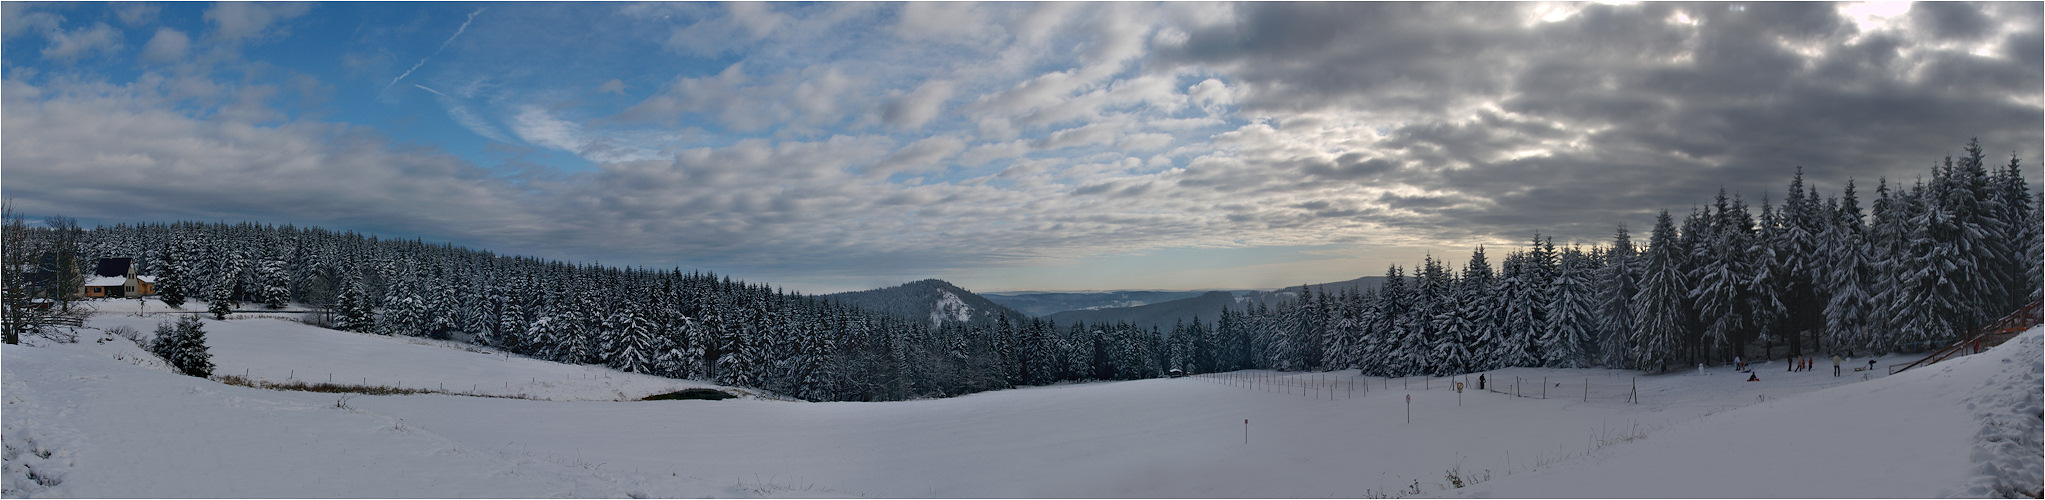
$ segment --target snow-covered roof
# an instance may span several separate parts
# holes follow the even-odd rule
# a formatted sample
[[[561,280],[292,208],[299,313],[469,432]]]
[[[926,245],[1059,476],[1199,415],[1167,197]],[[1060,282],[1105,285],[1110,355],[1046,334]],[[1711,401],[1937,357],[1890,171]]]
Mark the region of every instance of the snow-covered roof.
[[[85,282],[84,286],[93,287],[116,286],[124,286],[127,278],[118,276],[109,277],[101,276],[97,276],[91,278]]]
[[[137,275],[136,279],[141,282],[149,283],[153,284],[158,282],[158,277],[154,276],[146,275]]]

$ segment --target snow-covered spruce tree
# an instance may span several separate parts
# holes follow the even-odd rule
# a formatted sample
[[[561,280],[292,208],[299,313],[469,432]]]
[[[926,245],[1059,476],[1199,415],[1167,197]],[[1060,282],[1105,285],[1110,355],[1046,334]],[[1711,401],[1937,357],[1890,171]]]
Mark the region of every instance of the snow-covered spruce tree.
[[[164,322],[159,324],[150,347],[152,351],[172,367],[181,373],[202,378],[209,377],[214,367],[210,360],[211,356],[205,343],[201,320],[191,316],[183,316],[175,324]]]
[[[340,293],[336,301],[336,328],[344,331],[363,332],[373,331],[375,327],[374,317],[365,297],[359,277],[351,272],[340,285]]]
[[[1469,369],[1477,371],[1492,369],[1498,367],[1497,358],[1500,330],[1497,312],[1499,299],[1495,294],[1497,287],[1495,274],[1488,261],[1483,245],[1474,250],[1463,271],[1456,304],[1466,324],[1463,336],[1467,343]]]
[[[1677,234],[1672,218],[1665,209],[1658,217],[1650,236],[1649,246],[1646,251],[1640,292],[1634,297],[1632,306],[1635,323],[1632,343],[1635,347],[1636,368],[1656,372],[1666,371],[1670,363],[1676,361],[1689,314],[1682,299],[1688,288],[1679,263],[1681,256],[1676,244]]]
[[[1868,230],[1870,308],[1872,312],[1868,317],[1869,338],[1865,345],[1879,355],[1899,350],[1899,340],[1902,336],[1896,308],[1901,297],[1902,278],[1901,273],[1910,266],[1905,253],[1906,243],[1911,231],[1908,220],[1909,204],[1899,195],[1893,192],[1882,177],[1876,190],[1877,196],[1872,205],[1871,220]]]
[[[1995,311],[2012,311],[2036,299],[2041,287],[2037,278],[2041,262],[2033,251],[2044,228],[2037,222],[2038,210],[2029,191],[2029,183],[2024,179],[2019,159],[2013,155],[2007,165],[1997,171],[1994,178],[1996,205],[2000,211],[1995,216],[2002,221],[2004,232],[1997,240],[2004,242],[2011,258],[2005,259],[2005,267],[2001,272],[2006,285],[2000,305]]]
[[[1449,353],[1440,346],[1446,336],[1441,329],[1447,320],[1453,318],[1447,312],[1453,304],[1453,282],[1452,275],[1444,264],[1428,255],[1425,259],[1418,275],[1414,306],[1409,316],[1413,321],[1406,348],[1413,360],[1418,373],[1440,376],[1449,374],[1450,367],[1444,366],[1447,361],[1442,356]],[[1455,361],[1460,363],[1467,359]]]
[[[1575,245],[1560,252],[1560,274],[1549,289],[1548,317],[1542,347],[1545,367],[1578,368],[1590,366],[1592,362],[1588,350],[1593,338],[1595,320],[1592,311],[1594,305],[1592,276],[1596,269],[1588,256]]]
[[[279,243],[270,243],[266,252],[258,263],[256,271],[258,287],[255,291],[257,295],[254,299],[271,309],[282,309],[290,303],[290,275],[287,269],[287,260],[290,250]]]
[[[209,296],[208,312],[214,315],[216,320],[224,320],[228,314],[232,313],[234,281],[230,280],[217,281]]]
[[[1898,281],[1895,289],[1885,291],[1884,298],[1895,321],[1901,350],[1913,352],[1931,348],[1934,344],[1956,338],[1969,329],[1968,323],[1976,314],[1975,305],[1966,302],[1968,288],[1974,284],[1974,260],[1963,252],[1963,238],[1959,235],[1969,229],[1939,198],[1938,188],[1926,189],[1919,185],[1904,197],[1906,204],[1915,206],[1909,224],[1911,231],[1905,240],[1903,257],[1897,261]]]
[[[1823,286],[1830,294],[1824,308],[1825,325],[1824,334],[1827,344],[1857,354],[1871,351],[1868,327],[1872,306],[1870,293],[1871,255],[1853,182],[1849,180],[1840,201],[1820,239],[1825,245],[1821,252],[1826,262],[1822,279]]]
[[[1620,224],[1616,229],[1612,248],[1607,252],[1599,289],[1601,299],[1599,323],[1600,347],[1600,361],[1603,366],[1632,366],[1630,359],[1634,350],[1631,343],[1634,321],[1632,313],[1631,300],[1637,294],[1639,275],[1636,265],[1636,252],[1625,226]]]
[[[181,264],[178,260],[178,253],[170,244],[166,244],[161,254],[163,259],[158,265],[157,283],[155,289],[158,295],[158,299],[171,308],[181,308],[187,299],[186,294],[189,286]]]
[[[1772,330],[1792,337],[1793,345],[1820,353],[1839,352],[1838,347],[1826,344],[1806,346],[1802,343],[1808,335],[1821,334],[1825,324],[1823,311],[1831,293],[1822,286],[1828,263],[1822,253],[1825,245],[1819,238],[1833,215],[1826,212],[1820,197],[1814,188],[1806,188],[1802,181],[1802,170],[1799,166],[1788,190],[1785,202],[1777,214],[1777,235],[1772,240],[1775,251],[1776,286],[1772,298],[1761,291],[1750,299],[1750,307],[1756,311],[1755,318],[1772,325]]]
[[[1470,296],[1468,281],[1458,281],[1434,317],[1435,329],[1437,333],[1433,356],[1436,361],[1435,375],[1443,376],[1477,371],[1475,356],[1469,347],[1474,344],[1474,336],[1478,328],[1471,319],[1472,309],[1464,305],[1462,300]]]
[[[1725,189],[1721,188],[1713,204],[1705,209],[1705,218],[1712,222],[1696,236],[1697,246],[1691,249],[1691,258],[1695,265],[1687,277],[1691,288],[1687,296],[1694,305],[1700,326],[1705,349],[1729,346],[1735,332],[1751,328],[1753,324],[1747,316],[1747,295],[1759,269],[1768,264],[1750,260],[1749,249],[1759,246],[1751,231],[1753,223],[1742,210],[1734,210],[1744,204],[1736,199],[1729,202]],[[1764,215],[1772,213],[1764,209]]]
[[[1379,376],[1403,376],[1410,373],[1411,368],[1404,353],[1399,351],[1400,342],[1405,338],[1407,331],[1407,312],[1411,299],[1406,280],[1400,267],[1395,264],[1390,267],[1378,293],[1377,314],[1369,329],[1375,333],[1367,344],[1371,348],[1369,358],[1373,360],[1375,368],[1372,373]]]
[[[1544,288],[1537,285],[1538,272],[1529,265],[1530,257],[1526,251],[1517,251],[1508,254],[1504,260],[1496,293],[1500,300],[1499,323],[1500,340],[1494,357],[1497,367],[1517,367],[1540,366],[1538,351],[1539,329],[1544,326],[1534,303],[1541,301],[1540,290]]]
[[[638,307],[625,307],[620,310],[613,321],[619,338],[607,361],[609,365],[623,371],[635,373],[652,373],[656,371],[654,357],[657,351],[654,328]]]

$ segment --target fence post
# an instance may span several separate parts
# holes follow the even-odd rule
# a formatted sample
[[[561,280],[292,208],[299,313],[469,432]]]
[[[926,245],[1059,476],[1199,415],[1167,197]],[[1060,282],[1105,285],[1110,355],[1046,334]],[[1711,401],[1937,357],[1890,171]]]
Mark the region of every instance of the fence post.
[[[1584,386],[1584,402],[1588,402],[1588,378],[1586,376]]]
[[[1546,399],[1545,393],[1547,388],[1548,388],[1547,377],[1543,377],[1542,394],[1542,399]]]

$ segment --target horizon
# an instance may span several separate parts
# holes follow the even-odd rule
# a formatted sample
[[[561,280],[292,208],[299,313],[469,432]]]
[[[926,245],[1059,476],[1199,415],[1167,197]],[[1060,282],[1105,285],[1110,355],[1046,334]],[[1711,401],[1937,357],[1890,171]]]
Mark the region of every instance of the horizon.
[[[57,214],[92,224],[218,220],[309,226],[583,264],[706,271],[810,294],[868,290],[935,277],[979,293],[1264,290],[1382,275],[1387,266],[1415,267],[1425,255],[1460,264],[1477,245],[1502,256],[1541,233],[1558,244],[1606,245],[1621,224],[1643,243],[1656,212],[1704,205],[1721,188],[1754,204],[1781,197],[1797,168],[1822,196],[1837,196],[1850,179],[1866,201],[1880,178],[1903,186],[1977,137],[1995,166],[2015,155],[2036,175],[2045,142],[2045,7],[2037,3],[1513,3],[1168,3],[658,3],[5,3],[3,194],[32,220]]]

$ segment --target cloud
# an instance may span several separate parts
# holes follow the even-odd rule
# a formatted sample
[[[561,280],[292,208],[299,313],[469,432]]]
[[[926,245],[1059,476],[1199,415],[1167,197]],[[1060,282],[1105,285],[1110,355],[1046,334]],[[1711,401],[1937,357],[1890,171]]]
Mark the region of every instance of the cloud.
[[[189,37],[182,32],[171,28],[166,27],[158,29],[153,37],[145,44],[142,55],[142,60],[163,63],[176,62],[185,59],[190,47]]]
[[[33,190],[10,189],[24,210],[114,220],[133,220],[141,212],[167,219],[261,218],[266,223],[368,221],[379,230],[493,244],[513,244],[530,213],[515,202],[515,190],[490,179],[483,171],[437,152],[401,149],[374,135],[339,126],[297,122],[257,127],[228,115],[203,121],[167,111],[167,97],[144,87],[97,86],[47,90],[10,79],[5,83],[4,154],[10,186],[41,186]],[[73,203],[78,199],[95,199],[95,203]]]
[[[968,2],[910,2],[902,5],[895,31],[896,35],[908,40],[972,40],[995,36],[999,33],[999,28],[987,24],[988,4]]]
[[[923,139],[902,148],[879,161],[874,167],[867,169],[866,176],[882,177],[901,172],[919,172],[940,171],[945,168],[942,162],[965,150],[967,146],[963,139],[951,136],[939,136]]]
[[[883,113],[882,119],[885,124],[900,130],[912,130],[921,128],[937,116],[944,102],[950,100],[953,95],[955,86],[952,82],[943,80],[935,80],[922,83],[915,90],[888,103]]]
[[[92,26],[68,31],[56,30],[49,34],[50,43],[40,52],[45,59],[57,60],[69,63],[93,53],[112,54],[122,47],[121,32],[104,23],[96,23]]]
[[[143,2],[134,2],[121,5],[113,9],[114,13],[119,21],[124,25],[132,27],[140,27],[156,21],[162,9],[160,5]]]
[[[215,4],[203,14],[203,18],[215,26],[214,36],[223,40],[236,41],[265,36],[273,24],[301,16],[310,11],[312,4],[303,2],[222,2]]]
[[[889,276],[1052,263],[1165,248],[1335,245],[1372,255],[1383,249],[1461,251],[1477,244],[1519,243],[1534,230],[1565,240],[1602,241],[1618,223],[1642,229],[1657,211],[1706,201],[1718,185],[1756,200],[1780,190],[1797,165],[1822,192],[1835,192],[1845,179],[1910,178],[1975,135],[1991,150],[2043,158],[2045,61],[2038,4],[1941,4],[1888,11],[1865,6],[1803,3],[1649,4],[1281,3],[1199,4],[631,4],[587,18],[523,4],[492,7],[493,20],[425,36],[447,48],[458,38],[479,46],[560,35],[573,54],[534,44],[443,60],[418,47],[401,59],[365,33],[337,59],[373,83],[397,75],[440,105],[455,125],[500,145],[457,160],[466,145],[394,141],[445,134],[441,120],[368,119],[359,125],[318,122],[333,106],[308,106],[275,60],[224,61],[205,74],[142,66],[134,78],[102,65],[20,60],[6,87],[6,155],[9,192],[32,192],[43,207],[105,197],[74,171],[115,171],[106,193],[161,188],[144,199],[205,198],[177,216],[375,222],[430,211],[434,216],[380,226],[562,258],[732,271],[766,279]],[[125,49],[91,39],[97,17],[6,3],[7,43],[80,61]],[[271,38],[295,26],[270,3],[212,8],[216,40]],[[186,60],[204,26],[168,21],[136,55],[139,62]],[[572,153],[588,164],[569,174],[528,163],[537,149]],[[240,201],[203,181],[222,178],[261,195]],[[447,65],[428,82],[398,60]],[[95,151],[109,132],[124,142]],[[1375,273],[1389,261],[1346,272]],[[360,181],[339,172],[367,168]]]
[[[790,22],[789,16],[775,12],[771,9],[767,3],[759,2],[731,2],[726,4],[732,18],[747,29],[754,40],[761,39],[772,34],[776,30]]]

